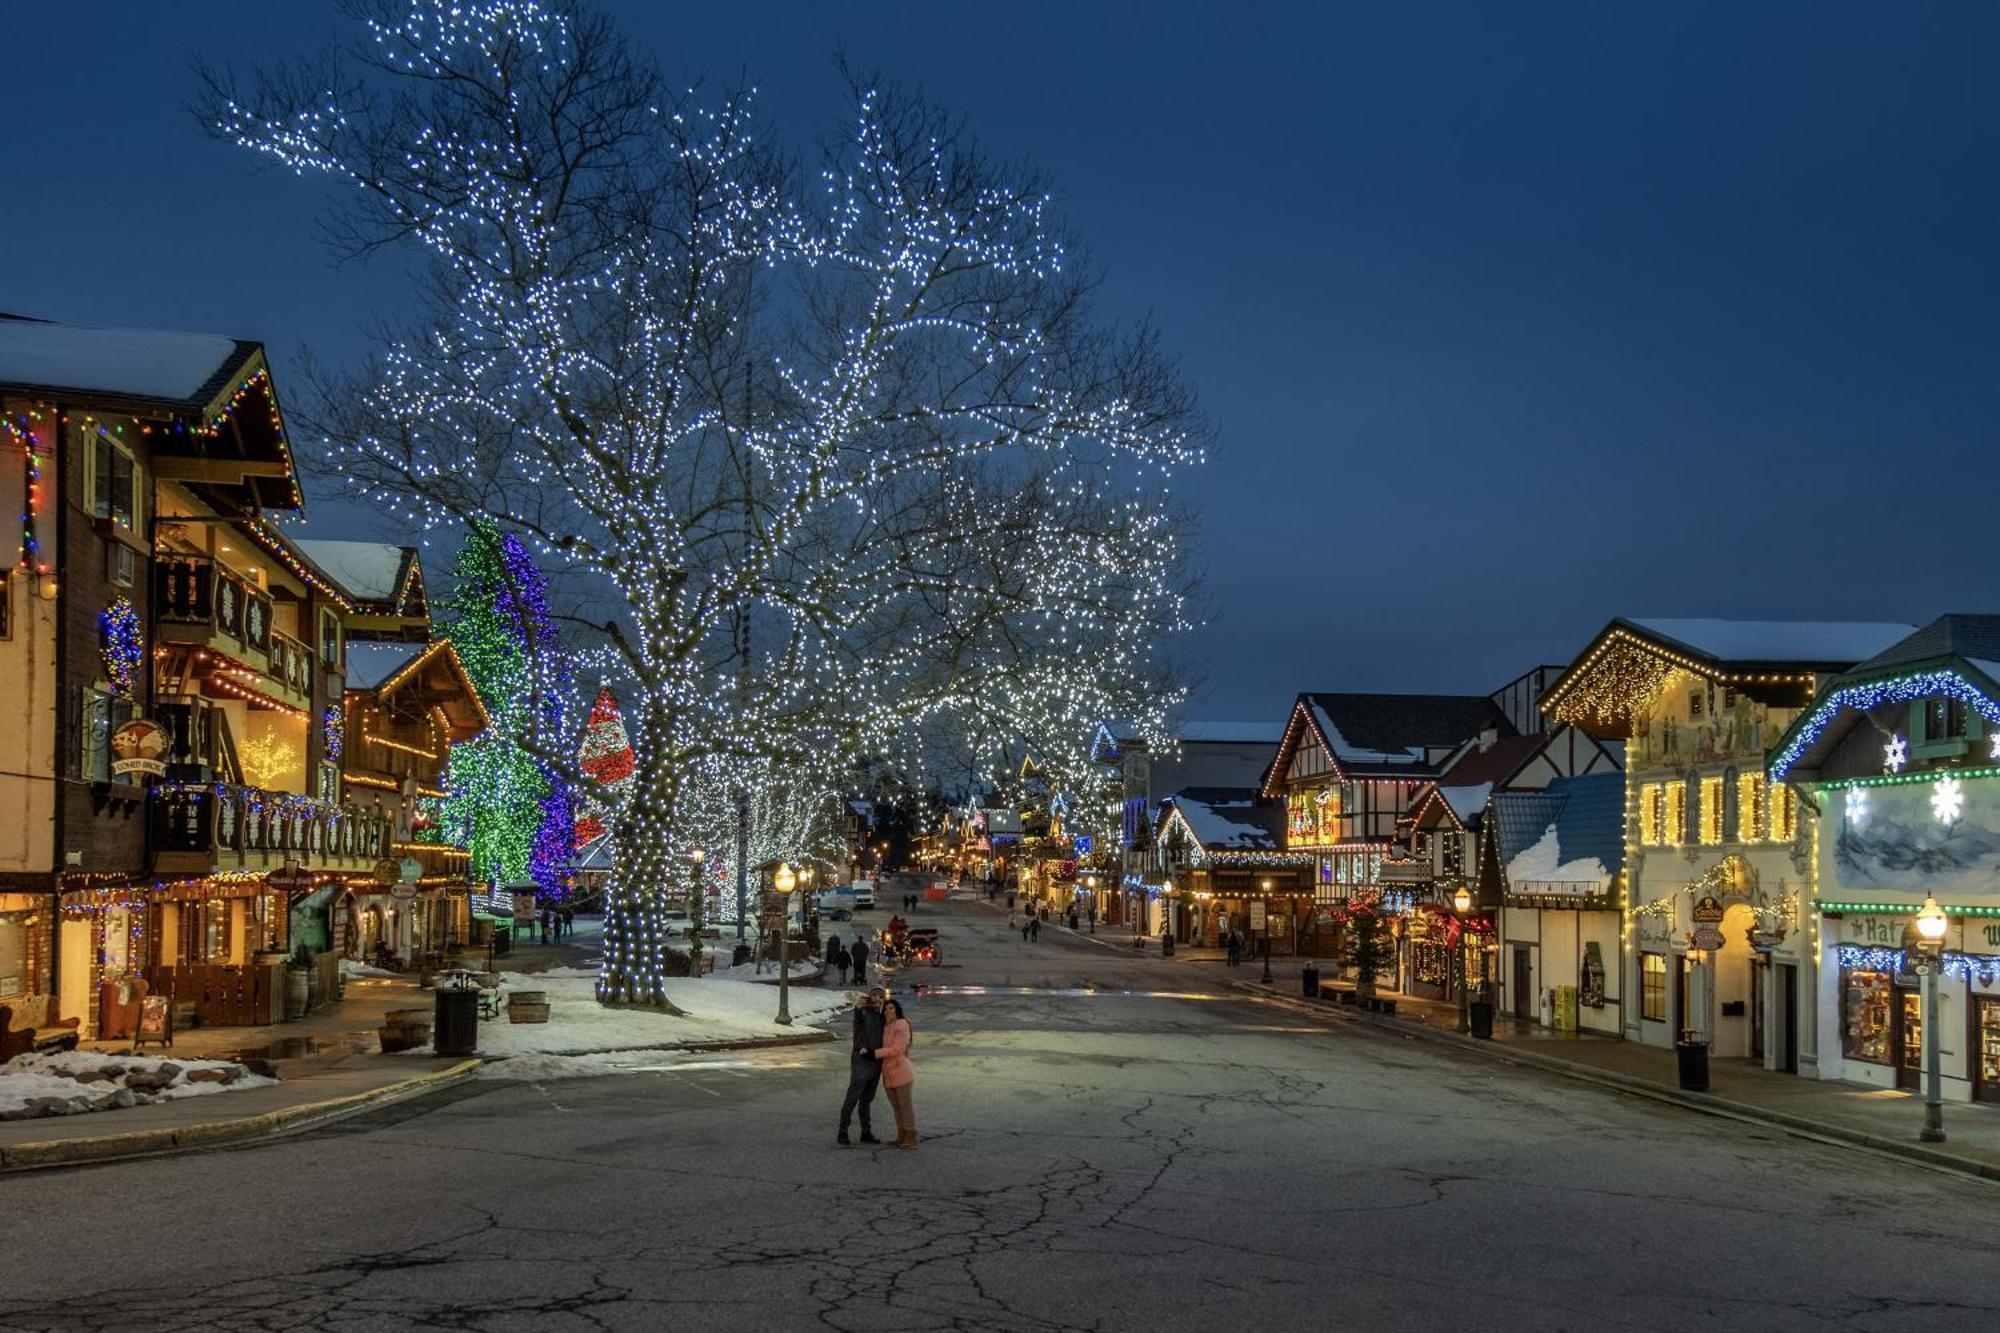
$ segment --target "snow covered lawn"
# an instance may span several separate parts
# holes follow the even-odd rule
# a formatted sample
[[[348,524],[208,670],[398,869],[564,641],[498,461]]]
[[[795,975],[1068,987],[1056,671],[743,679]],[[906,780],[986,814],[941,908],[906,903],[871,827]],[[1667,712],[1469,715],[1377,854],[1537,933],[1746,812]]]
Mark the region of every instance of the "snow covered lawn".
[[[115,1056],[82,1050],[52,1054],[24,1054],[0,1067],[0,1120],[15,1120],[116,1109],[163,1100],[269,1086],[278,1080],[250,1073],[245,1066],[236,1062],[147,1056]]]
[[[773,1022],[778,998],[775,986],[713,977],[669,980],[668,995],[688,1016],[679,1017],[643,1010],[604,1008],[595,1001],[595,973],[576,974],[582,969],[561,969],[536,974],[502,973],[503,997],[525,991],[544,991],[550,1003],[550,1020],[542,1024],[514,1024],[504,1016],[480,1021],[478,1053],[488,1057],[599,1052],[655,1048],[747,1037],[795,1035],[807,1032],[849,1004],[848,992],[807,987],[791,990],[789,1007],[795,1023],[788,1028]]]

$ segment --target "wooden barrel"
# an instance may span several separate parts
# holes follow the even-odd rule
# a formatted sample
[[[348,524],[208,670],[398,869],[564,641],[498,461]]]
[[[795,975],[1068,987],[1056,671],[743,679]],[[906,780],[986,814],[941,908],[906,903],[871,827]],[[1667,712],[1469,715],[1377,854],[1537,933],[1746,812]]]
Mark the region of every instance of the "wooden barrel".
[[[549,1021],[550,1008],[546,991],[516,990],[508,996],[507,1006],[509,1023],[545,1023]]]
[[[381,1049],[385,1054],[410,1050],[429,1044],[432,1039],[434,1019],[433,1011],[428,1008],[404,1008],[386,1011],[379,1035]]]

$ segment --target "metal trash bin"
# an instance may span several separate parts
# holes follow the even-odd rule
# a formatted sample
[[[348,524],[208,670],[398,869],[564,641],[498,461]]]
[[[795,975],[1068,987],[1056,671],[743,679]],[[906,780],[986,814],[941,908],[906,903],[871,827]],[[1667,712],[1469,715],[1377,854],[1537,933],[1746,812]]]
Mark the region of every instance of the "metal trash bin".
[[[740,966],[750,961],[752,956],[752,949],[750,945],[743,943],[738,943],[734,948],[732,954],[732,966]]]
[[[1489,1001],[1471,1001],[1468,1008],[1470,1035],[1475,1038],[1488,1040],[1492,1039],[1494,1022],[1494,1005]]]
[[[476,987],[451,988],[442,986],[435,993],[433,1050],[437,1055],[468,1056],[476,1053],[479,993]]]
[[[1696,1091],[1707,1091],[1710,1085],[1709,1070],[1709,1046],[1707,1042],[1684,1037],[1676,1043],[1679,1085],[1683,1090]]]
[[[1320,995],[1320,974],[1317,965],[1312,962],[1308,962],[1302,967],[1301,974],[1302,992],[1305,997],[1316,998]]]
[[[1161,938],[1162,948],[1162,956],[1167,957],[1175,956],[1175,942],[1171,934],[1163,934]]]

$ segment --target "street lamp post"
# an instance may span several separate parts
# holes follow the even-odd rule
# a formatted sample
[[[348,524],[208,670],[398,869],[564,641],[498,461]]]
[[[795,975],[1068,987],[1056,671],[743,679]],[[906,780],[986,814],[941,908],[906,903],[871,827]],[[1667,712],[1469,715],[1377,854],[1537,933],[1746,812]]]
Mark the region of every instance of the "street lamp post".
[[[779,1008],[775,1021],[781,1025],[790,1025],[792,1021],[789,1011],[788,980],[788,966],[789,958],[788,937],[790,897],[798,882],[797,874],[789,863],[781,863],[774,874],[773,885],[781,900],[782,909],[779,915],[778,949],[779,957]]]
[[[690,940],[690,979],[699,979],[702,971],[702,933],[703,926],[701,872],[705,859],[705,850],[698,845],[690,850],[689,934]]]
[[[1458,1017],[1457,1032],[1465,1034],[1470,1032],[1469,994],[1465,964],[1465,928],[1472,901],[1469,891],[1462,884],[1453,895],[1453,909],[1458,921],[1458,930],[1453,949],[1458,995]]]
[[[1263,966],[1261,981],[1268,986],[1273,980],[1271,965],[1271,944],[1269,903],[1272,881],[1268,878],[1264,878],[1260,886],[1264,901],[1264,926],[1262,942]]]
[[[1943,1125],[1938,1030],[1938,984],[1943,944],[1948,928],[1948,918],[1932,896],[1928,899],[1914,921],[1924,959],[1919,968],[1922,1021],[1922,1055],[1924,1090],[1924,1113],[1920,1142],[1944,1142],[1946,1137]]]
[[[1098,877],[1094,871],[1085,875],[1085,885],[1090,898],[1089,909],[1089,923],[1090,933],[1094,936],[1100,905],[1097,891],[1098,885]]]

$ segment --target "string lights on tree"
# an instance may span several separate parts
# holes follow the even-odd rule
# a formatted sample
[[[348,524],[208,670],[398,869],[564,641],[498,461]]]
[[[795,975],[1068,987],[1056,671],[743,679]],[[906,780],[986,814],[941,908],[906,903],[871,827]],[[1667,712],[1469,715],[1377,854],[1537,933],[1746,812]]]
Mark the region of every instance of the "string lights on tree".
[[[217,135],[350,190],[331,232],[348,255],[403,241],[429,265],[413,330],[330,396],[328,453],[354,494],[420,527],[492,523],[546,564],[581,655],[620,691],[634,760],[630,782],[598,816],[614,831],[600,997],[612,1003],[665,1004],[664,904],[684,891],[689,847],[732,848],[755,782],[806,810],[822,807],[866,761],[893,766],[922,790],[939,755],[1069,751],[1104,716],[1128,717],[1154,735],[1181,692],[1158,668],[1161,636],[1187,626],[1189,571],[1173,476],[1202,458],[1208,426],[1153,331],[1100,324],[1088,300],[1095,275],[1076,256],[1037,173],[988,159],[948,112],[902,90],[852,81],[852,116],[806,175],[765,134],[752,96],[675,93],[603,16],[575,5],[415,0],[367,20],[370,60],[314,93],[292,78],[261,79],[249,94],[211,70],[199,112]],[[574,757],[541,747],[589,810],[599,804]],[[1082,758],[1057,788],[1084,795]]]

